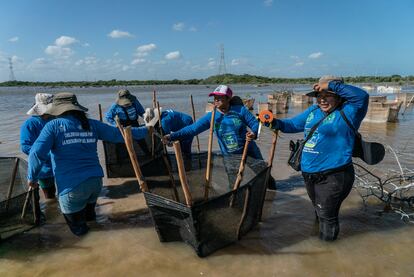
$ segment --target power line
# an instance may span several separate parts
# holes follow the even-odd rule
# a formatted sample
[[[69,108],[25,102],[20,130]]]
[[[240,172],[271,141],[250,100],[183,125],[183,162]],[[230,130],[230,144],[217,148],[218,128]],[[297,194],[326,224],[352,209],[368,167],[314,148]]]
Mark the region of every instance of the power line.
[[[9,71],[10,69],[9,76],[9,81],[15,81],[15,76],[13,71],[13,67],[12,58],[9,57],[8,59],[9,61]]]
[[[226,74],[227,73],[225,61],[224,50],[224,45],[222,44],[220,44],[220,60],[219,64],[218,75]]]

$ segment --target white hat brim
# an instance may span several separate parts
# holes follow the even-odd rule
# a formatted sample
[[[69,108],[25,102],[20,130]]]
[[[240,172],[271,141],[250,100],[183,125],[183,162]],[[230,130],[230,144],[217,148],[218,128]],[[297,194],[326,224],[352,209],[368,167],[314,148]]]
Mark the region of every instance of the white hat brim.
[[[40,116],[45,114],[48,109],[51,105],[52,104],[47,104],[47,105],[39,103],[33,105],[31,109],[26,113],[29,115],[36,115]]]

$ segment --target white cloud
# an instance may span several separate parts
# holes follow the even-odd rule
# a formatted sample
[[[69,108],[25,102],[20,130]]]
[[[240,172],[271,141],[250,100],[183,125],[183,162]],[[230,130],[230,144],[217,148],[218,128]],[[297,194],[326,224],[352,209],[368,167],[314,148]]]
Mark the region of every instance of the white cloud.
[[[142,58],[148,56],[149,53],[147,52],[136,52],[138,53],[134,53],[134,57],[135,56],[139,58]]]
[[[173,24],[172,29],[175,31],[183,31],[185,27],[185,24],[182,22],[177,23]]]
[[[141,53],[145,52],[149,52],[154,50],[158,47],[153,43],[150,44],[142,45],[138,47],[137,47],[136,51]]]
[[[245,65],[249,65],[249,63],[248,59],[244,58],[235,58],[237,59],[232,59],[231,64],[233,66]]]
[[[89,43],[85,43],[84,42],[83,47],[90,47],[90,44]]]
[[[266,6],[272,6],[273,4],[273,0],[264,0],[263,4]]]
[[[138,64],[143,63],[147,60],[140,58],[136,58],[138,59],[134,59],[131,63],[131,65],[135,65]]]
[[[173,60],[178,59],[181,57],[181,53],[178,51],[175,51],[171,52],[165,55],[165,59],[169,60]]]
[[[291,55],[290,58],[295,60],[299,60],[300,59],[299,56],[293,55]]]
[[[14,37],[13,37],[7,40],[10,42],[17,42],[19,39],[20,38],[16,36]]]
[[[312,53],[307,57],[311,59],[316,59],[320,58],[323,54],[322,52],[314,52],[316,53]]]
[[[295,63],[295,66],[303,66],[304,64],[304,62],[299,62]]]
[[[47,64],[49,62],[44,58],[39,58],[35,59],[33,62],[32,60],[32,64],[36,64],[41,65]]]
[[[208,61],[207,68],[211,69],[216,67],[217,63],[216,65],[216,62],[214,58],[209,58]]]
[[[232,59],[231,64],[233,66],[241,65],[240,64],[240,60],[238,59]]]
[[[108,34],[109,37],[114,38],[124,38],[133,37],[135,36],[126,31],[116,30],[114,30],[112,31]]]
[[[189,31],[192,32],[197,32],[197,28],[193,26],[189,28]]]
[[[70,45],[79,42],[75,38],[67,36],[61,36],[55,40],[55,45],[58,46],[62,47]]]
[[[79,60],[76,63],[75,61],[75,65],[79,66],[80,65],[92,65],[97,64],[99,60],[96,57],[92,56],[88,56],[83,59]]]
[[[50,45],[45,49],[45,53],[49,55],[53,56],[57,58],[63,58],[65,59],[70,57],[74,53],[72,49],[66,47],[62,47],[54,45]]]

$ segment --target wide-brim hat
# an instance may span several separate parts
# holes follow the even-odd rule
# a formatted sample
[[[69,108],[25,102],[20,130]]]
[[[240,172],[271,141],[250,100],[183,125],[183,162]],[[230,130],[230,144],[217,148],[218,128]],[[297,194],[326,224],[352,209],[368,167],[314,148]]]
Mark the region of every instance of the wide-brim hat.
[[[146,126],[155,126],[160,119],[160,114],[158,113],[158,109],[150,108],[146,108],[145,112],[143,115],[144,121]],[[160,106],[160,112],[162,115],[162,109]]]
[[[40,116],[45,114],[49,107],[50,107],[53,100],[53,96],[52,94],[42,93],[37,93],[35,96],[35,103],[27,113],[29,115],[36,115]]]
[[[212,96],[216,96],[214,95],[221,96],[227,96],[231,98],[233,94],[231,88],[226,85],[221,85],[217,87],[213,92],[209,93],[209,97]]]
[[[313,97],[318,97],[318,94],[322,92],[325,93],[333,94],[334,95],[338,95],[335,92],[326,90],[322,91],[318,91],[314,90],[315,91],[312,91],[308,93],[306,93],[306,96]]]
[[[71,111],[80,111],[85,112],[89,110],[78,103],[76,95],[72,93],[66,92],[61,92],[63,93],[59,93],[54,96],[53,101],[51,105],[46,112],[48,114],[56,116],[63,114],[64,112]]]
[[[118,95],[117,98],[116,103],[121,106],[128,106],[132,104],[136,99],[136,97],[129,92],[130,91],[126,89],[122,89],[118,91]]]

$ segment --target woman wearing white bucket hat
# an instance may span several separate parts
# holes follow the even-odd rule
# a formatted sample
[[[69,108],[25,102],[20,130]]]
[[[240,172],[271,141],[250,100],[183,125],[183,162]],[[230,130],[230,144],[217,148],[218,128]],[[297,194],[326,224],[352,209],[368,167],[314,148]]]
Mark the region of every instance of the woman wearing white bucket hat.
[[[44,93],[37,93],[35,97],[35,103],[27,113],[27,114],[32,116],[26,120],[21,127],[20,136],[20,145],[21,151],[27,155],[29,155],[32,146],[40,134],[41,131],[46,124],[53,116],[46,114],[46,111],[51,104],[53,99],[53,95]],[[50,157],[42,164],[41,170],[39,174],[39,179],[38,183],[43,192],[46,199],[54,199],[56,190]]]

